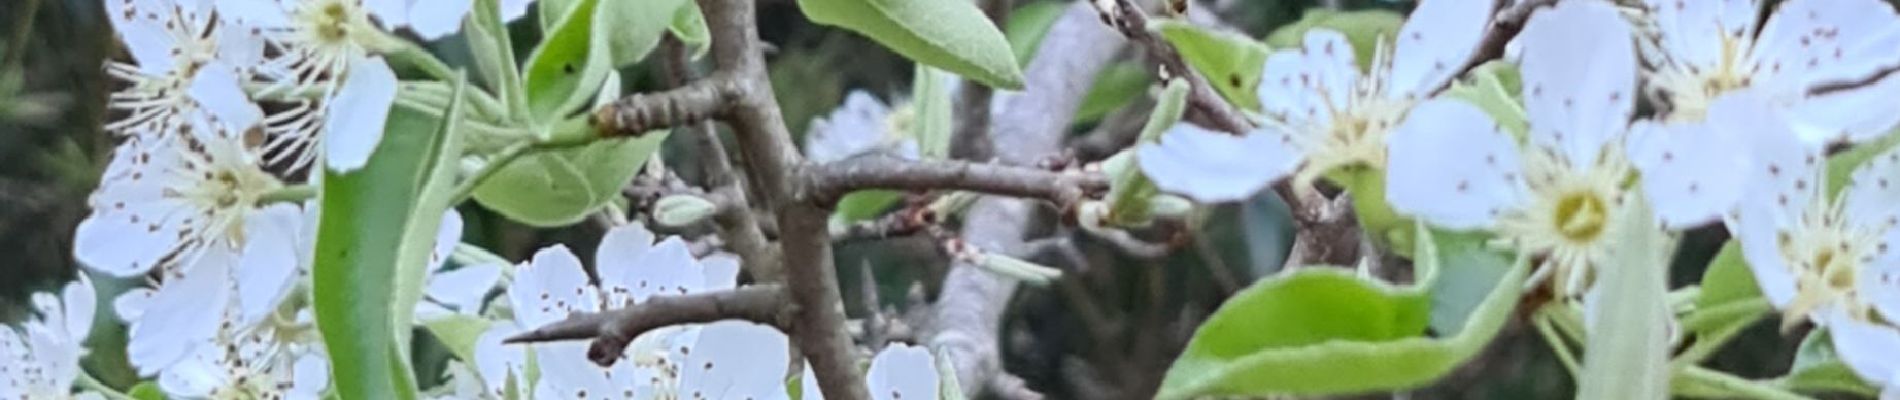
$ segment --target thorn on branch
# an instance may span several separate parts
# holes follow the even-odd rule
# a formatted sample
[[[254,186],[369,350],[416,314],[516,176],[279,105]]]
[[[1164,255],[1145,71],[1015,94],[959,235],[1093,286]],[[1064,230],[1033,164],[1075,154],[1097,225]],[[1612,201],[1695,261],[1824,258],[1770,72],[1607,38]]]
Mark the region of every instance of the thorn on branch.
[[[772,284],[741,287],[729,290],[674,296],[654,296],[644,302],[613,310],[596,313],[574,313],[567,318],[506,339],[503,344],[531,343],[585,339],[594,339],[588,351],[588,358],[601,366],[609,366],[620,358],[626,347],[639,335],[655,329],[682,324],[705,323],[730,319],[744,320],[784,328],[790,322],[787,295],[781,286]]]

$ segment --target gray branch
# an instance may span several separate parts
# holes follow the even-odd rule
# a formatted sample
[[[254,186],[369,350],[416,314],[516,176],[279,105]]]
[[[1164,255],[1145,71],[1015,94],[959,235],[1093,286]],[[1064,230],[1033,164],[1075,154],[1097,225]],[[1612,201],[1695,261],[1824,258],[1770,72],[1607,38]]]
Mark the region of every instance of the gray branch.
[[[808,168],[806,176],[809,198],[822,204],[829,204],[853,191],[871,189],[913,190],[962,190],[999,195],[1047,200],[1065,210],[1091,195],[1105,192],[1108,188],[1107,178],[1098,174],[1054,172],[1042,169],[956,161],[927,160],[909,161],[889,157],[863,156]]]
[[[563,320],[505,339],[504,343],[526,343],[586,339],[594,339],[588,351],[588,358],[601,365],[610,365],[621,357],[627,345],[640,334],[659,328],[681,324],[704,323],[730,319],[740,319],[781,327],[789,320],[784,291],[779,285],[751,285],[732,290],[673,296],[654,296],[639,304],[600,313],[576,313]]]

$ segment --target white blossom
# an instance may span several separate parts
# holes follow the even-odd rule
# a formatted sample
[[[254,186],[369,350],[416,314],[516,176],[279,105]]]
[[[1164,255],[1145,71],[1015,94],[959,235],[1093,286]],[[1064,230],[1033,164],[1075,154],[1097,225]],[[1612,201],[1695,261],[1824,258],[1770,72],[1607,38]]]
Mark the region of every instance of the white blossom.
[[[462,266],[458,268],[448,268],[448,258],[460,242],[463,226],[463,219],[457,211],[451,209],[445,212],[429,262],[430,270],[424,288],[425,298],[417,304],[416,317],[419,322],[432,320],[456,314],[477,315],[487,296],[501,277],[503,265],[490,263]]]
[[[872,359],[865,378],[872,400],[935,399],[939,397],[942,383],[936,367],[936,358],[926,349],[901,343],[894,343],[879,351]],[[825,398],[808,363],[802,381],[801,400],[821,400]]]
[[[159,377],[160,388],[173,398],[227,400],[256,399],[317,400],[330,384],[329,360],[310,345],[281,342],[273,329],[259,329],[241,333],[223,331],[213,344],[197,347],[190,357],[165,371]]]
[[[1475,52],[1496,3],[1492,1],[1423,0],[1399,32],[1389,53],[1382,44],[1372,64],[1371,76],[1363,76],[1355,61],[1353,48],[1342,33],[1321,28],[1307,32],[1302,48],[1277,51],[1266,59],[1257,93],[1266,115],[1259,128],[1241,138],[1219,135],[1182,125],[1162,136],[1159,144],[1142,144],[1137,155],[1142,168],[1160,188],[1204,202],[1234,201],[1251,194],[1290,173],[1301,186],[1336,168],[1362,166],[1377,170],[1387,166],[1385,137],[1415,105],[1448,83]]]
[[[82,274],[78,280],[66,285],[59,294],[37,293],[33,295],[31,301],[37,316],[17,331],[8,327],[0,327],[0,398],[63,399],[96,399],[101,397],[93,393],[72,395],[73,384],[81,372],[79,361],[86,351],[82,345],[88,336],[96,307],[96,293],[91,281]]]
[[[132,57],[132,63],[108,62],[107,73],[128,85],[111,94],[108,106],[125,114],[106,125],[107,130],[130,135],[164,136],[189,129],[203,135],[214,132],[203,125],[225,125],[237,128],[227,132],[239,132],[258,123],[263,117],[262,111],[252,102],[240,84],[251,73],[248,67],[262,60],[263,42],[258,34],[213,19],[210,7],[195,1],[145,0],[103,0],[107,14]]]
[[[845,102],[826,117],[814,119],[807,132],[804,148],[806,155],[815,162],[831,162],[867,154],[883,154],[911,160],[919,158],[920,151],[918,143],[903,132],[905,128],[891,110],[869,92],[855,90],[847,95]]]
[[[1387,198],[1396,211],[1450,229],[1490,229],[1523,251],[1547,256],[1533,279],[1557,276],[1560,295],[1576,295],[1587,281],[1587,268],[1606,260],[1626,190],[1624,184],[1632,168],[1620,152],[1634,103],[1629,93],[1635,89],[1635,58],[1630,29],[1613,7],[1605,3],[1569,1],[1535,14],[1517,38],[1522,50],[1523,95],[1529,122],[1529,141],[1521,144],[1476,106],[1457,100],[1431,100],[1416,107],[1389,138],[1391,157],[1387,175]]]

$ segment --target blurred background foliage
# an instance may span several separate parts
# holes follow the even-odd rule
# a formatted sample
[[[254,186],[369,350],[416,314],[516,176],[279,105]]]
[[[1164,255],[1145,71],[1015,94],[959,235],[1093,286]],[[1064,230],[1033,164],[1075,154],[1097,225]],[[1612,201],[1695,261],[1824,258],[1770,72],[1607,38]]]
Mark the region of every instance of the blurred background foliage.
[[[1005,367],[1051,398],[1147,398],[1196,325],[1236,289],[1279,269],[1293,235],[1285,204],[1270,195],[1217,208],[1180,252],[1158,259],[1132,258],[1080,234],[1061,232],[1078,244],[1068,256],[1037,259],[1069,271],[1066,278],[1048,287],[1023,287],[1014,299],[1003,328]],[[120,83],[109,81],[101,66],[108,59],[125,59],[97,0],[5,0],[0,9],[0,125],[0,322],[22,319],[26,295],[72,278],[77,269],[70,252],[73,228],[87,213],[85,202],[115,141],[100,130],[105,96]],[[904,103],[913,70],[909,62],[861,36],[808,23],[791,0],[760,0],[761,33],[771,45],[770,73],[789,128],[801,136],[813,118],[831,112],[850,90],[866,90],[896,106]],[[837,253],[842,287],[875,290],[845,290],[848,311],[856,318],[872,313],[866,294],[875,293],[879,307],[902,314],[934,296],[947,265],[929,238],[915,237],[844,244]],[[1483,355],[1439,384],[1411,393],[1417,398],[1538,398],[1570,396],[1573,384],[1536,335],[1521,319],[1513,322]],[[1153,64],[1131,49],[1101,74],[1072,130],[1078,139],[1104,129],[1137,129],[1148,113]],[[465,240],[511,260],[521,260],[543,245],[565,242],[587,260],[604,228],[597,220],[562,229],[531,229],[471,205],[462,207],[468,222]],[[1198,0],[1197,7],[1212,7],[1224,22],[1259,39],[1315,8],[1408,10],[1412,5],[1403,1]],[[1773,376],[1788,364],[1795,345],[1764,320],[1715,358],[1713,366],[1749,377]],[[1726,235],[1715,228],[1689,234],[1672,270],[1673,286],[1693,284]],[[1033,43],[1067,1],[1015,0],[1014,17],[1003,25],[1016,45]],[[137,379],[122,367],[122,333],[102,323],[88,367],[108,383],[126,386]],[[622,71],[627,92],[664,89],[667,80],[659,62],[646,62]],[[669,142],[665,158],[689,181],[696,181],[689,146]],[[526,17],[511,27],[520,55],[526,55],[539,32]],[[448,38],[434,48],[451,64],[470,65],[459,38]],[[136,282],[100,279],[109,294]],[[439,361],[448,357],[441,351],[418,356]],[[867,265],[875,285],[863,285]],[[1087,160],[1107,154],[1077,154]]]

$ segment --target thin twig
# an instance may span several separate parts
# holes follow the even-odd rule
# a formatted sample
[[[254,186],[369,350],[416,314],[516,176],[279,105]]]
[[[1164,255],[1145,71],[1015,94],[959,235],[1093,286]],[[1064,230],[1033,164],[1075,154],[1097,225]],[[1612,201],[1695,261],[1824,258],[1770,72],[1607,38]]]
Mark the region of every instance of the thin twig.
[[[595,339],[589,350],[589,359],[603,366],[610,365],[621,357],[627,345],[637,336],[651,330],[674,325],[711,322],[729,319],[740,319],[776,326],[786,326],[790,321],[785,292],[781,286],[768,284],[747,286],[729,290],[673,296],[654,296],[641,303],[605,312],[572,314],[567,318],[506,339],[503,343],[526,343],[586,339]]]
[[[732,77],[717,76],[697,81],[663,92],[631,94],[596,110],[593,122],[602,137],[617,137],[638,136],[652,130],[686,126],[706,121],[717,116],[727,104],[731,104],[735,93],[728,91]]]
[[[991,194],[1047,200],[1065,209],[1090,196],[1106,192],[1108,181],[1101,175],[1054,172],[1041,169],[954,161],[931,160],[909,161],[888,157],[866,156],[852,158],[809,168],[806,172],[810,190],[806,195],[823,204],[828,204],[853,191],[869,189],[922,190],[964,190]]]
[[[717,199],[718,208],[712,219],[718,227],[718,235],[740,256],[745,270],[758,280],[770,282],[781,281],[783,273],[778,251],[772,247],[761,229],[758,219],[751,211],[751,203],[717,132],[708,120],[688,124],[687,129],[700,161],[702,184],[711,190],[710,197]],[[667,41],[667,68],[674,85],[684,87],[692,76],[688,62],[690,57],[688,49],[676,39],[670,37]]]
[[[1118,30],[1128,39],[1144,48],[1151,57],[1161,64],[1166,74],[1163,79],[1174,76],[1186,77],[1190,85],[1188,103],[1191,116],[1208,122],[1212,128],[1236,134],[1242,134],[1253,129],[1253,124],[1240,114],[1238,110],[1222,98],[1213,89],[1206,78],[1190,68],[1175,48],[1150,28],[1147,14],[1130,0],[1113,0],[1094,3],[1109,7],[1098,9],[1102,20]]]

